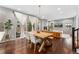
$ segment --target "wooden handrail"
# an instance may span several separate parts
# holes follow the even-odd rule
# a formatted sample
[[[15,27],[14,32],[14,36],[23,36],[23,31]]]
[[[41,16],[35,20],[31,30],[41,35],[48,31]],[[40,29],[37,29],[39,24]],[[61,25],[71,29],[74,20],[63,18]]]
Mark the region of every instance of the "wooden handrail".
[[[75,29],[73,30],[75,31],[79,30],[79,28]]]

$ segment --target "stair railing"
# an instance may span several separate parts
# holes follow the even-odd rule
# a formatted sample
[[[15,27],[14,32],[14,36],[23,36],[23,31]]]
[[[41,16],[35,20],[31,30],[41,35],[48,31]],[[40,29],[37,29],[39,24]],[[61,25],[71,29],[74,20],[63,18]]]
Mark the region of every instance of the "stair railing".
[[[76,52],[76,51],[78,44],[78,34],[79,28],[75,29],[75,27],[72,27],[72,51]],[[75,34],[77,38],[77,39],[76,41]],[[77,32],[76,34],[74,33]]]

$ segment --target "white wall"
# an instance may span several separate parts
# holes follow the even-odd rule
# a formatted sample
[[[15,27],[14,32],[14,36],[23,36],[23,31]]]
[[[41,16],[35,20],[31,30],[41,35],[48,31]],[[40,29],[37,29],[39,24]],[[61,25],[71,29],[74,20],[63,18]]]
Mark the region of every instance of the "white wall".
[[[60,23],[64,26],[62,27],[53,27],[53,30],[56,30],[63,31],[63,33],[70,34],[72,33],[72,27],[73,27],[75,22],[73,21],[76,19],[72,18],[64,18],[66,19],[62,19],[58,20],[60,19],[52,21],[52,23],[57,24],[55,23]],[[68,27],[67,29],[66,24],[71,24],[73,26],[69,28]]]
[[[74,19],[72,18],[68,19],[67,19],[63,21],[63,32],[68,34],[72,34],[72,28],[74,25]],[[69,28],[67,26],[66,28],[66,24],[69,24],[73,26]]]

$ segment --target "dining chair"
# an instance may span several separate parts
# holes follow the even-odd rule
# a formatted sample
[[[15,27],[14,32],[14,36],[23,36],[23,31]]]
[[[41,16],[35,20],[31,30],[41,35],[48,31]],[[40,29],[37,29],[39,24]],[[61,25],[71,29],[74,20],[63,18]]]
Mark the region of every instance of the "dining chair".
[[[27,32],[25,32],[26,38],[25,36],[26,40],[27,44],[26,42],[27,45],[27,49],[28,47],[31,48],[32,48],[32,43],[30,37],[30,32],[25,31]]]
[[[25,34],[26,38],[28,41],[29,43],[30,39],[30,35],[29,32],[26,31]]]
[[[40,43],[41,41],[41,39],[37,39],[33,33],[30,33],[30,39],[31,41],[34,45],[34,54],[36,50],[37,43]]]

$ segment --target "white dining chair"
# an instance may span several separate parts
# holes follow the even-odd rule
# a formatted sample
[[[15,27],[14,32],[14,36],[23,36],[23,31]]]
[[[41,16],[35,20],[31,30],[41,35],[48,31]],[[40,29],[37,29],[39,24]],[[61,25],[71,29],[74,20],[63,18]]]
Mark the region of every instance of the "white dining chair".
[[[41,41],[41,39],[37,39],[32,32],[31,34],[30,32],[30,39],[31,41],[34,45],[34,54],[36,50],[36,46],[38,42],[39,44]]]
[[[31,39],[30,38],[30,36],[29,32],[26,31],[25,34],[27,40]]]

